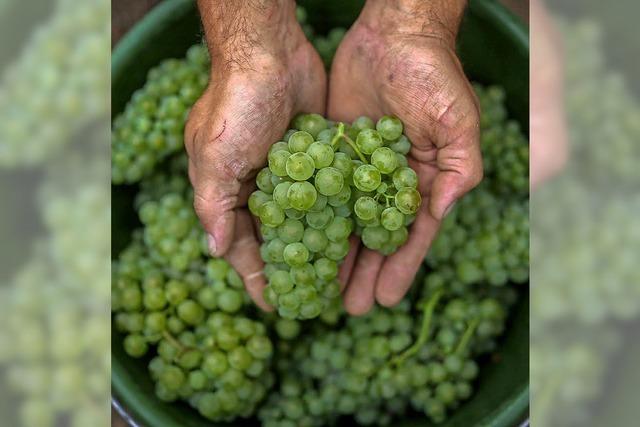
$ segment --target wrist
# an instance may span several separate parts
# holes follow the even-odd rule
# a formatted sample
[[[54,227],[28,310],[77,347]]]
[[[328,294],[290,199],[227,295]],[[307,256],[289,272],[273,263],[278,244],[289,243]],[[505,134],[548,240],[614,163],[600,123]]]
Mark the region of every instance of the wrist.
[[[452,46],[454,45],[458,30],[466,4],[466,0],[367,0],[361,14],[358,19],[359,23],[382,35],[404,35],[433,37],[439,39]]]
[[[212,58],[212,69],[217,73],[227,71],[263,71],[274,64],[285,63],[307,40],[295,18],[295,2],[291,0],[254,0],[238,2],[213,2],[209,0],[199,0],[198,2],[204,28],[206,41]]]

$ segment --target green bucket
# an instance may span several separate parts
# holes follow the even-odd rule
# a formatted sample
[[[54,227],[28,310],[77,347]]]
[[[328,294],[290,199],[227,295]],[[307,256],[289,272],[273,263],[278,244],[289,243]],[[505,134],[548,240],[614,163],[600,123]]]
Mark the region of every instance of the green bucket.
[[[493,0],[471,0],[460,34],[458,48],[466,73],[475,81],[486,84],[498,84],[506,88],[509,113],[528,131],[529,61],[528,33],[520,21]],[[520,302],[515,308],[506,333],[497,352],[482,362],[481,371],[474,396],[456,411],[441,427],[467,427],[476,426],[509,427],[520,424],[527,418],[529,398],[529,307],[526,288]],[[166,0],[154,9],[123,38],[112,54],[112,112],[114,116],[123,110],[132,93],[144,84],[148,70],[166,58],[183,57],[187,48],[201,39],[202,32],[194,0]],[[147,360],[135,360],[126,355],[122,347],[122,335],[112,334],[112,392],[114,401],[132,423],[148,427],[202,427],[216,425],[201,417],[185,404],[162,402],[155,397],[153,385],[147,370]],[[298,2],[308,9],[310,22],[321,31],[337,25],[348,27],[358,14],[362,1],[332,1],[310,0]],[[130,232],[138,223],[131,204],[135,189],[127,186],[114,186],[112,192],[112,253],[117,254],[128,241]],[[422,426],[431,424],[423,417],[414,416],[394,423],[398,427]],[[235,425],[258,425],[257,421],[240,420]]]

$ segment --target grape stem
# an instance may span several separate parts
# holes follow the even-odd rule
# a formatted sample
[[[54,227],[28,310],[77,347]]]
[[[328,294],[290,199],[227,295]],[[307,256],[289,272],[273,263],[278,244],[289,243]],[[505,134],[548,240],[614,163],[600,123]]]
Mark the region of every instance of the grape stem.
[[[434,293],[423,307],[423,318],[420,332],[417,339],[414,344],[403,352],[392,359],[392,363],[398,365],[402,364],[406,359],[416,354],[428,341],[432,317],[433,317],[433,313],[438,302],[442,295],[443,291],[441,289],[434,292]]]
[[[166,330],[164,330],[162,334],[165,339],[172,345],[178,349],[180,354],[184,353],[184,352],[188,349],[185,347],[174,337]]]
[[[479,323],[479,319],[475,317],[469,324],[458,344],[455,351],[458,355],[464,352],[477,327]]]
[[[344,122],[339,122],[337,127],[338,131],[334,136],[331,141],[331,146],[335,149],[341,137],[351,146],[351,147],[356,153],[360,159],[364,164],[368,164],[368,162],[364,156],[360,151],[357,146],[352,139],[347,136],[344,132]]]

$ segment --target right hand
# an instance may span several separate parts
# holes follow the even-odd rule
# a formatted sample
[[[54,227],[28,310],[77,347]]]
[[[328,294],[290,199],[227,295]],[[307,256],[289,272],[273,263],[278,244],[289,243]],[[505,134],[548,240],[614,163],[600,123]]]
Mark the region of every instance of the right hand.
[[[269,147],[281,138],[287,129],[290,121],[297,112],[316,112],[324,115],[326,84],[326,76],[321,60],[296,23],[288,34],[291,50],[279,55],[261,51],[259,45],[252,49],[250,55],[244,55],[242,64],[235,62],[217,64],[214,58],[209,86],[190,112],[185,129],[185,144],[189,159],[189,177],[194,190],[194,208],[208,236],[210,253],[214,256],[224,256],[243,278],[247,291],[258,306],[265,310],[272,310],[263,300],[262,292],[266,284],[262,272],[264,266],[259,254],[258,232],[246,206],[248,195],[255,189],[254,176],[265,164]]]

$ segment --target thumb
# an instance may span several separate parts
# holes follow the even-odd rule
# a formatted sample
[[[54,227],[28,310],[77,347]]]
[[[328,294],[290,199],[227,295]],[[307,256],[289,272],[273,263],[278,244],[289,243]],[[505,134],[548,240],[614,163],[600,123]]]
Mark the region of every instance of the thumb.
[[[247,165],[245,161],[217,152],[213,152],[197,163],[189,161],[190,174],[194,191],[194,209],[208,236],[209,252],[215,256],[222,256],[226,254],[233,240],[236,217],[235,210],[241,185],[239,177],[243,175]]]
[[[439,221],[447,215],[457,200],[481,182],[483,174],[481,155],[478,142],[472,136],[469,141],[461,144],[458,149],[454,143],[439,150],[437,162],[439,170],[435,176],[431,188],[429,206],[429,210],[432,217]]]

